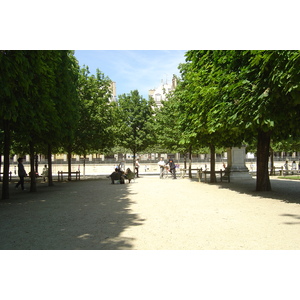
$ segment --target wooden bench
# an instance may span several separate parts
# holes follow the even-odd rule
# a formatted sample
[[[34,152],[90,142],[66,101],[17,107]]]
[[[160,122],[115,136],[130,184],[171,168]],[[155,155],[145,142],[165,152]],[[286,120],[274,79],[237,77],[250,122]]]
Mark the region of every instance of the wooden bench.
[[[58,171],[58,181],[63,181],[63,176],[65,173],[68,177],[69,176],[69,172]],[[75,175],[75,180],[80,180],[80,171],[76,171],[74,172],[70,172],[72,178],[72,175]],[[70,179],[71,181],[71,178]]]
[[[230,182],[230,172],[227,170],[221,170],[220,168],[220,171],[215,171],[214,173],[216,174],[220,174],[220,181],[223,182],[224,180],[228,180],[226,181]],[[207,182],[207,174],[211,175],[213,173],[210,171],[206,171],[208,170],[202,171],[204,170],[200,169],[198,171],[198,178],[200,183],[204,173],[204,182]]]
[[[279,175],[283,176],[282,175],[284,176],[289,175],[299,175],[299,170],[295,169],[287,170],[283,169],[282,172],[283,173]]]
[[[180,168],[180,175],[182,178],[186,175],[189,170],[190,169]],[[197,172],[201,169],[198,168],[194,169],[196,168],[191,168],[191,171],[197,171]]]

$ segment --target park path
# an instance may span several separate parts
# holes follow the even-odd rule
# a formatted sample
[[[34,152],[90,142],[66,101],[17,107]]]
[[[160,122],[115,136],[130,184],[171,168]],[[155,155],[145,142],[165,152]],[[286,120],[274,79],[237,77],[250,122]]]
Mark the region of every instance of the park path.
[[[54,188],[42,183],[38,184],[38,193],[32,193],[11,189],[11,199],[0,202],[0,249],[63,249],[79,250],[83,249],[140,250],[202,250],[279,249],[300,249],[300,182],[284,180],[272,180],[273,192],[255,193],[255,180],[218,184],[207,184],[187,179],[160,179],[155,176],[144,176],[129,184],[121,185],[111,185],[108,179],[83,180],[76,182],[55,183]]]

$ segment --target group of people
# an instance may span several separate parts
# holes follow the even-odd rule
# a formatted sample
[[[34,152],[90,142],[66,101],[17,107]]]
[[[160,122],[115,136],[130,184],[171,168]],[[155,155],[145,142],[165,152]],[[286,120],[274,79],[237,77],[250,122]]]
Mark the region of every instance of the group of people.
[[[167,162],[166,164],[161,156],[160,162],[159,160],[158,164],[160,168],[160,178],[163,178],[163,173],[165,168],[168,167],[169,167],[169,171],[170,171],[173,177],[173,179],[177,179],[176,174],[176,166],[173,158],[169,157]]]
[[[129,183],[130,183],[133,178],[134,180],[135,174],[130,170],[132,169],[128,168],[127,169],[125,173],[121,168],[117,167],[116,167],[114,172],[113,172],[107,177],[110,178],[111,178],[111,183],[114,184],[115,184],[115,180],[116,181],[120,182],[120,184],[124,184],[125,183],[125,179],[128,179]]]
[[[120,181],[121,184],[125,183],[125,179],[129,179],[129,184],[131,180],[136,177],[139,178],[139,171],[140,165],[139,160],[138,158],[135,162],[135,172],[132,172],[128,167],[125,173],[124,170],[125,165],[121,162],[117,167],[116,165],[115,171],[111,173],[112,174],[107,177],[111,179],[113,185],[115,181]],[[163,173],[166,167],[167,168],[168,168],[173,177],[173,179],[177,179],[176,174],[176,167],[174,159],[172,157],[168,157],[168,161],[166,162],[164,161],[162,157],[158,163],[159,168],[160,166],[160,178],[163,178]]]
[[[284,165],[284,169],[287,170],[289,170],[289,166],[291,167],[291,170],[297,170],[297,164],[295,160],[293,161],[291,165],[289,165],[289,162],[287,159]],[[298,170],[300,170],[300,162],[299,160],[298,166]]]

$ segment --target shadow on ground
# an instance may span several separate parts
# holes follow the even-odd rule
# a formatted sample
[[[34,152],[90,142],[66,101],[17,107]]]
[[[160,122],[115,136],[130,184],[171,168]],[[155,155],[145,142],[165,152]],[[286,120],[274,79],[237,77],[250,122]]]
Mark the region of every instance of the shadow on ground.
[[[128,227],[142,225],[144,220],[140,219],[138,215],[131,212],[128,185],[111,184],[106,180],[89,180],[57,183],[52,187],[48,187],[47,184],[39,183],[37,193],[31,193],[27,191],[15,190],[13,182],[11,185],[10,200],[0,200],[0,249],[49,250],[111,249],[132,249],[132,240],[120,237],[121,233]],[[130,184],[139,184],[135,182]]]
[[[256,192],[256,180],[254,177],[253,179],[241,180],[236,180],[233,182],[227,183],[229,182],[219,182],[215,184],[221,189],[228,189],[232,190],[241,194],[247,194],[256,197],[269,198],[282,201],[288,203],[293,203],[300,204],[300,181],[292,180],[277,179],[271,178],[271,185],[272,191]],[[209,182],[205,184],[210,184]]]

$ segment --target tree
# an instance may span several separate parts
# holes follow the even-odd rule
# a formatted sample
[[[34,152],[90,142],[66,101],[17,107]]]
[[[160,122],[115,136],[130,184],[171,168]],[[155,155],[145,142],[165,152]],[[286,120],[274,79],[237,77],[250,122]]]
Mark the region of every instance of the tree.
[[[118,118],[116,126],[116,132],[119,145],[125,148],[130,150],[136,159],[136,154],[146,149],[150,145],[154,143],[155,137],[153,126],[153,108],[154,103],[150,100],[148,101],[141,96],[140,96],[138,91],[134,90],[127,94],[120,95],[118,98],[118,106],[117,110]],[[134,162],[133,164],[133,170],[135,167]]]
[[[224,92],[221,88],[224,82],[228,81],[228,77],[216,63],[216,62],[222,54],[216,56],[216,52],[212,51],[188,51],[186,55],[187,64],[180,64],[182,79],[177,86],[174,94],[180,104],[178,108],[180,112],[179,118],[183,134],[180,143],[186,143],[197,144],[198,147],[209,147],[211,155],[210,167],[211,173],[210,182],[216,182],[215,169],[215,158],[216,148],[228,145],[233,142],[240,143],[242,138],[240,133],[234,130],[228,131],[226,127],[226,123],[220,121],[220,109],[215,109],[222,106],[222,97],[224,97]]]
[[[113,132],[113,111],[112,113],[113,105],[108,101],[111,97],[111,80],[107,77],[98,69],[96,71],[96,75],[90,75],[88,67],[83,67],[80,71],[78,92],[80,99],[78,125],[75,137],[73,151],[86,157],[87,153],[102,152],[113,146],[114,137]]]
[[[257,173],[256,190],[259,191],[271,190],[268,168],[268,163],[270,152],[270,143],[286,139],[290,134],[295,138],[299,136],[299,129],[297,125],[300,119],[300,113],[299,109],[300,99],[300,91],[299,87],[300,73],[300,51],[244,51],[233,53],[232,57],[238,67],[236,69],[236,73],[241,81],[233,88],[237,100],[232,102],[230,116],[230,123],[235,124],[245,131],[247,140],[253,140],[253,135],[257,139]]]
[[[0,107],[1,127],[3,131],[3,145],[4,165],[3,172],[2,195],[2,199],[9,199],[9,158],[11,143],[11,125],[16,122],[20,113],[26,111],[26,102],[24,101],[24,97],[28,92],[31,84],[30,67],[29,63],[26,57],[26,51],[10,51],[0,50]]]

